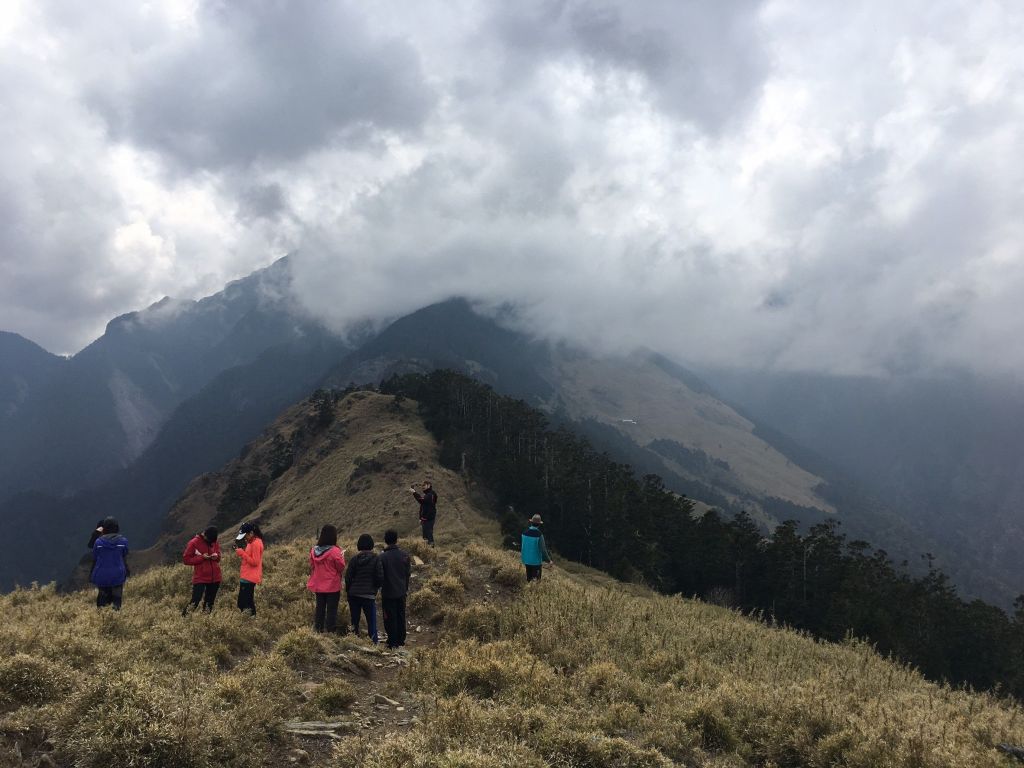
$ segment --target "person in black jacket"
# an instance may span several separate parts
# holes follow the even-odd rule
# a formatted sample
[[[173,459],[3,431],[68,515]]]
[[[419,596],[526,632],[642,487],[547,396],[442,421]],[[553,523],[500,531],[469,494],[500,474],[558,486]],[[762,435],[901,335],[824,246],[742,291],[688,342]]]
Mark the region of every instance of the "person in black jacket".
[[[395,649],[405,645],[406,635],[406,597],[408,593],[411,571],[411,560],[408,554],[397,546],[398,534],[393,529],[385,532],[385,550],[379,557],[383,568],[383,583],[381,593],[381,602],[388,648]]]
[[[422,485],[422,493],[418,492],[412,486],[410,489],[420,506],[419,516],[422,529],[422,537],[430,546],[434,545],[433,531],[436,514],[436,507],[438,499],[436,492],[432,488],[431,481],[424,481]]]
[[[379,641],[377,629],[375,597],[383,582],[383,568],[381,560],[373,551],[374,543],[373,538],[364,532],[359,538],[357,544],[358,552],[347,565],[344,578],[354,633],[358,636],[361,612],[366,615],[368,635],[375,645]]]

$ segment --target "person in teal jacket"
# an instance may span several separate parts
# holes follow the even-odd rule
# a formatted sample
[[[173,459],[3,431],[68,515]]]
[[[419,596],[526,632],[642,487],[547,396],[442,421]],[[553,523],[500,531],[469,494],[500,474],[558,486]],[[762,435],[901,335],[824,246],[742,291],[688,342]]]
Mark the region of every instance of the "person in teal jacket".
[[[521,535],[521,558],[526,570],[527,582],[541,579],[543,563],[552,563],[544,538],[539,527],[543,522],[540,515],[536,514],[530,519],[530,525]]]

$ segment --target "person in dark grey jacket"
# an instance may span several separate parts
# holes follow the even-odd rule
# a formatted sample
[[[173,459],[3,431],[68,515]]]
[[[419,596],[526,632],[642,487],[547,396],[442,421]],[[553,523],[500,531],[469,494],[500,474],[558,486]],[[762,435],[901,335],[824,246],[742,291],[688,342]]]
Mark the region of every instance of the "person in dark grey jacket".
[[[376,595],[383,583],[383,565],[377,554],[373,552],[374,542],[371,535],[364,533],[359,538],[357,544],[358,552],[347,565],[344,578],[354,633],[358,636],[361,612],[366,615],[368,635],[374,644],[379,642],[376,617]]]
[[[398,536],[396,531],[388,530],[385,534],[385,551],[379,556],[383,567],[383,583],[381,593],[381,602],[388,648],[395,649],[405,645],[406,637],[406,597],[408,593],[411,574],[411,560],[408,554],[397,546]]]

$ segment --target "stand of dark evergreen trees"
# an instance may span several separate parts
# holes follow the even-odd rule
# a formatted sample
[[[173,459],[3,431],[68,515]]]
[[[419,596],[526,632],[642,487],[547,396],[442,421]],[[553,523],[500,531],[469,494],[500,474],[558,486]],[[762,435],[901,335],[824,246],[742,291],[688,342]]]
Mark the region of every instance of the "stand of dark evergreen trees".
[[[630,466],[613,461],[565,428],[552,429],[544,415],[521,401],[499,395],[486,385],[450,370],[394,377],[380,385],[383,393],[418,400],[426,426],[441,443],[443,465],[477,476],[497,497],[504,514],[503,524],[512,541],[528,515],[542,514],[547,538],[560,554],[627,580],[641,580],[658,590],[722,602],[836,642],[852,636],[869,640],[881,651],[913,665],[934,680],[1000,691],[1024,699],[1024,599],[1014,617],[982,601],[963,601],[945,575],[931,566],[924,577],[914,577],[864,541],[849,541],[832,522],[802,531],[796,521],[785,521],[767,536],[745,512],[727,521],[713,511],[694,518],[692,502],[666,490],[657,475],[636,476]]]

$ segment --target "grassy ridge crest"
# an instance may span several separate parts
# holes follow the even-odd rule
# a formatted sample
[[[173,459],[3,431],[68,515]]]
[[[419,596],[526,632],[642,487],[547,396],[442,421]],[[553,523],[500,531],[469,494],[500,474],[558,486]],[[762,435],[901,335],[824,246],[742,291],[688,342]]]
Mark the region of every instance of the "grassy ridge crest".
[[[560,766],[809,766],[990,767],[1009,765],[994,747],[1001,742],[1024,743],[1024,719],[1017,704],[928,682],[912,669],[884,659],[863,643],[828,644],[697,601],[661,596],[568,562],[546,573],[542,584],[523,587],[515,554],[499,550],[497,525],[479,510],[480,490],[437,464],[438,450],[409,404],[371,393],[358,393],[336,404],[334,422],[294,466],[275,480],[256,513],[272,533],[255,621],[237,613],[232,606],[238,571],[226,566],[222,602],[211,616],[181,617],[190,571],[181,565],[155,565],[129,581],[122,613],[96,612],[90,591],[60,594],[51,587],[18,590],[0,599],[0,766],[272,766],[299,759],[318,766]],[[397,498],[412,472],[431,475],[458,509],[439,519],[437,551],[408,542],[426,563],[417,569],[410,609],[417,632],[408,664],[347,638],[317,636],[310,632],[312,600],[305,588],[310,528],[321,520],[339,523],[347,548],[364,529],[378,534],[401,519]],[[342,721],[346,735],[335,743],[293,735],[283,725],[296,718]],[[416,719],[381,716],[373,701],[378,692],[401,701]],[[359,456],[379,462],[372,473],[360,472]]]

